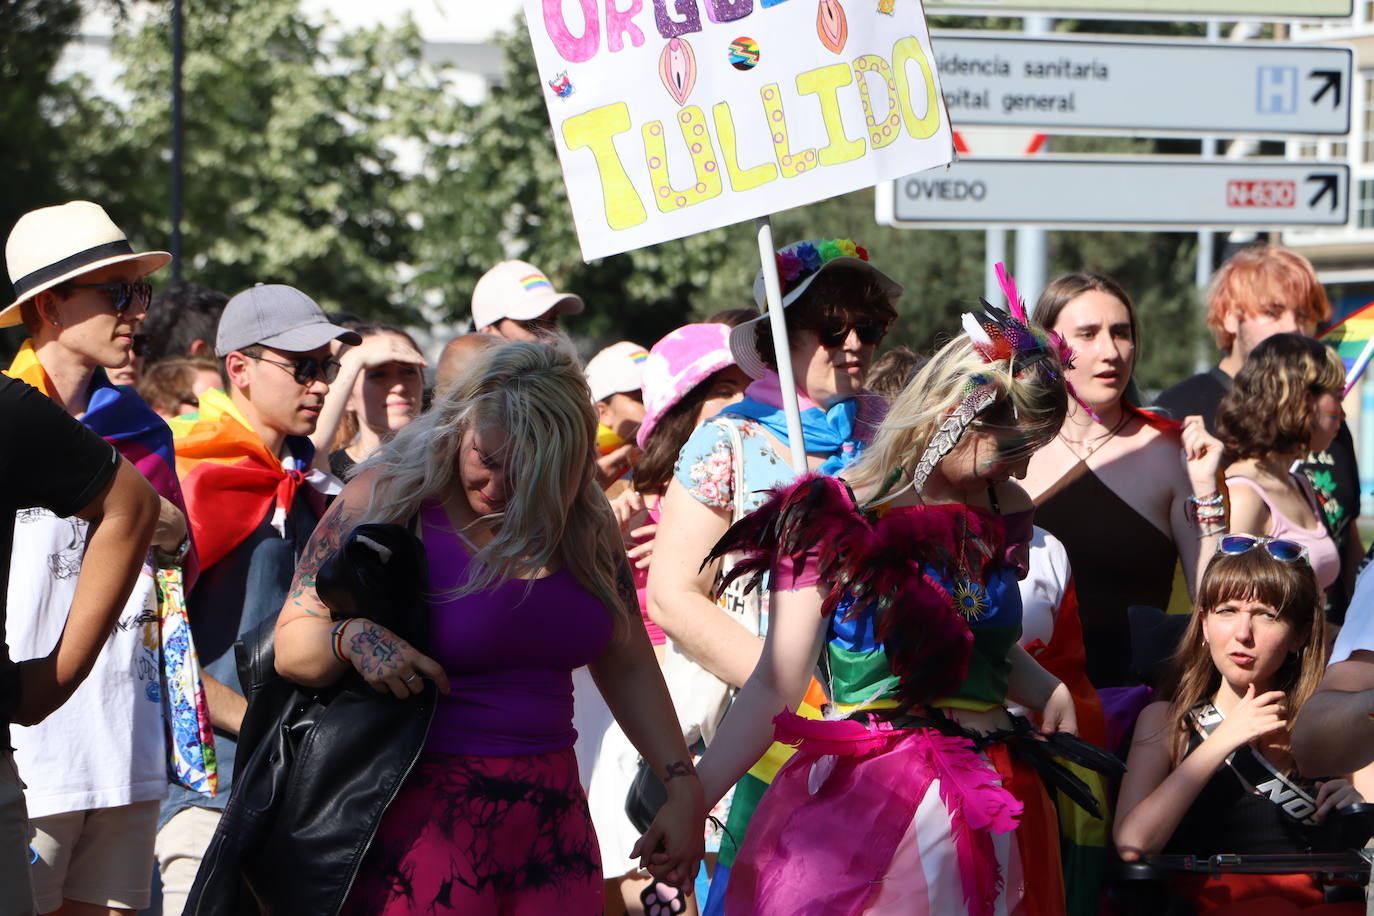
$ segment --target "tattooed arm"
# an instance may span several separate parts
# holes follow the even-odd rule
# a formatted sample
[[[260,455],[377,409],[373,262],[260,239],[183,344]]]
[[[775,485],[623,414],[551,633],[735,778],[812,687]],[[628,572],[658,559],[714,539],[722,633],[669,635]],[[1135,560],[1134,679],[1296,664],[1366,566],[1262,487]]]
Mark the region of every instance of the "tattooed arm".
[[[657,878],[689,891],[703,852],[703,829],[706,812],[701,784],[698,780],[656,658],[643,627],[628,561],[623,557],[618,579],[620,599],[630,613],[629,634],[614,641],[590,667],[600,692],[628,738],[667,786],[668,799],[653,823],[629,854],[639,857]]]
[[[349,483],[318,524],[305,549],[276,626],[275,665],[280,675],[305,686],[328,686],[343,676],[351,665],[374,689],[403,697],[421,692],[425,677],[434,681],[442,692],[448,693],[449,685],[441,664],[423,655],[390,630],[362,617],[336,623],[315,590],[316,578],[325,561],[338,549],[349,532],[357,522],[361,507],[365,505],[371,488],[371,475],[362,475]]]

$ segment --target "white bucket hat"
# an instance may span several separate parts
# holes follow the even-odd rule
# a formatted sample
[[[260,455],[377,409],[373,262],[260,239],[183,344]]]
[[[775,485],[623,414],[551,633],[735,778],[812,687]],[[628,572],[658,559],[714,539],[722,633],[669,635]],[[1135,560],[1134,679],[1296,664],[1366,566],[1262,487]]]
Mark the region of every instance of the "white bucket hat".
[[[139,277],[147,276],[171,262],[171,254],[165,251],[135,252],[125,236],[100,205],[86,201],[73,201],[62,205],[47,207],[28,212],[17,221],[9,236],[6,247],[6,263],[16,298],[0,312],[0,328],[20,324],[20,305],[28,299],[65,281],[106,266],[132,261],[138,263]]]

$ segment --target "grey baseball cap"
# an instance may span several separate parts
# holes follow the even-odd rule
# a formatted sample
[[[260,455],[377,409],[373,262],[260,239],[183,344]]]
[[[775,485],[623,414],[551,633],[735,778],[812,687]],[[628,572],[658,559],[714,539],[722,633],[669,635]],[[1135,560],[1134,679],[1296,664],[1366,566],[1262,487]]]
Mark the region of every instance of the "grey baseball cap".
[[[220,357],[253,344],[259,344],[289,352],[309,352],[335,339],[354,346],[361,343],[361,336],[355,332],[329,322],[321,307],[303,292],[287,285],[259,284],[235,295],[226,305],[218,325],[215,354]]]

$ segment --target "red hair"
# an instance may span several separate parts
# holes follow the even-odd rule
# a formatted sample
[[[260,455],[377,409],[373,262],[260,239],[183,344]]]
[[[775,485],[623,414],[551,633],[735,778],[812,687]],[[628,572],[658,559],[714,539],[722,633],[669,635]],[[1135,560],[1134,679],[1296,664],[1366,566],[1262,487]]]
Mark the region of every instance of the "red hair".
[[[1307,318],[1314,326],[1330,318],[1331,306],[1310,262],[1301,255],[1278,246],[1259,244],[1242,249],[1224,263],[1214,276],[1209,286],[1207,323],[1222,350],[1229,351],[1235,336],[1226,330],[1224,324],[1228,314],[1247,316],[1275,305],[1292,308],[1300,318]]]

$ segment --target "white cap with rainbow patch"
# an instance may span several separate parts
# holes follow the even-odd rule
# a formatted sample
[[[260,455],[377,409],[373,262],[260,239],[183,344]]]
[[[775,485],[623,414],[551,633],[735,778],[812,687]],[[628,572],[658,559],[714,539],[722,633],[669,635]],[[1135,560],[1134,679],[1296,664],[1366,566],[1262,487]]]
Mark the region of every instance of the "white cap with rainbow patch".
[[[585,372],[593,401],[605,400],[617,393],[637,391],[642,388],[644,365],[648,358],[648,352],[640,345],[623,340],[600,351],[588,362]]]
[[[473,330],[479,331],[506,318],[518,321],[536,319],[551,311],[567,314],[581,313],[584,308],[583,299],[573,294],[558,292],[542,271],[527,262],[516,260],[507,260],[499,263],[487,271],[477,282],[471,299]]]

